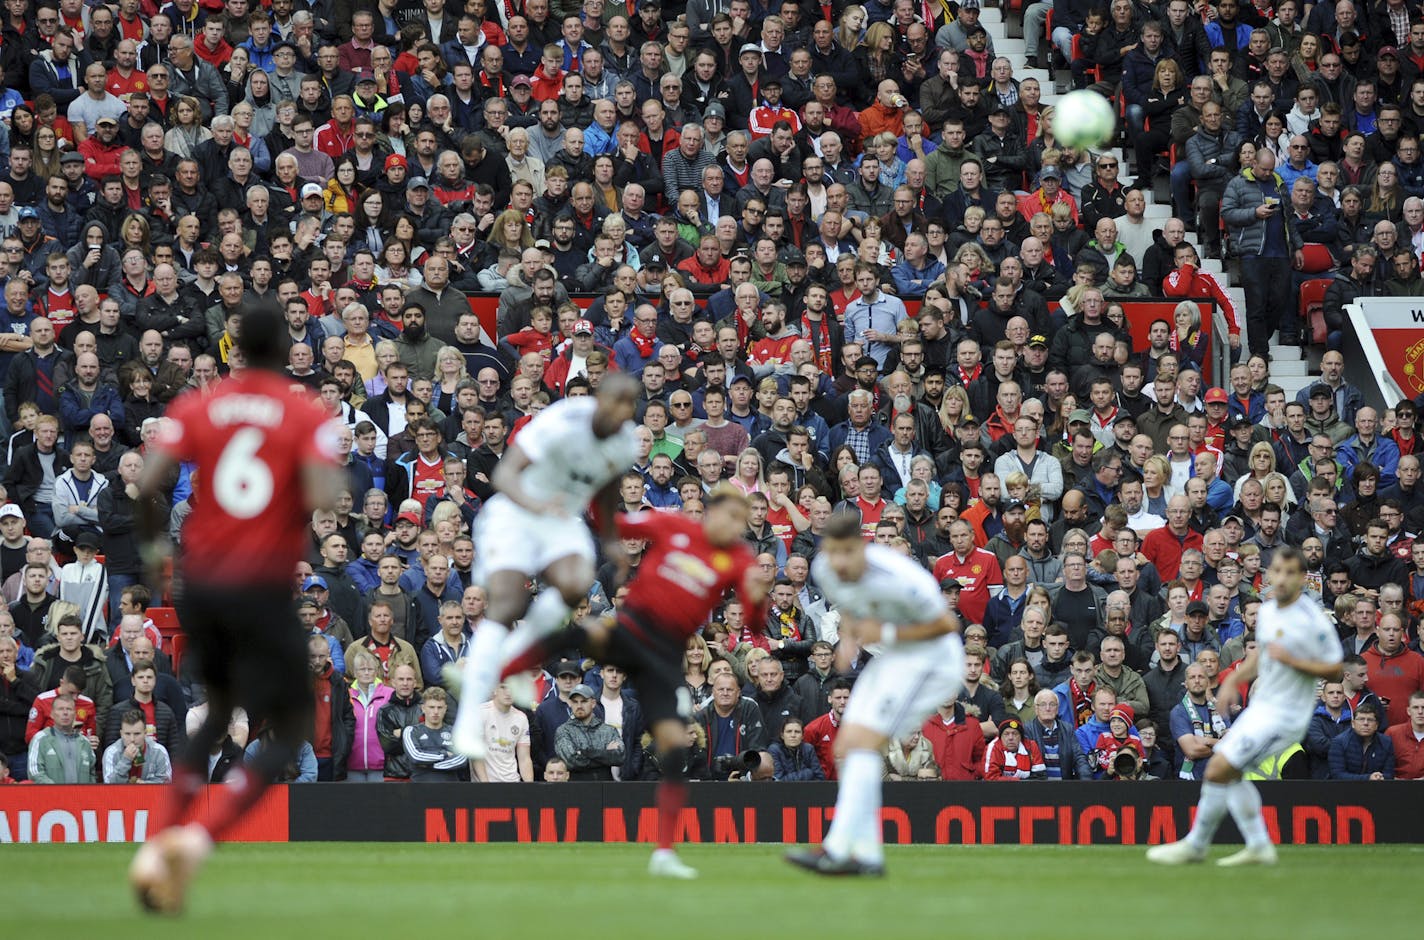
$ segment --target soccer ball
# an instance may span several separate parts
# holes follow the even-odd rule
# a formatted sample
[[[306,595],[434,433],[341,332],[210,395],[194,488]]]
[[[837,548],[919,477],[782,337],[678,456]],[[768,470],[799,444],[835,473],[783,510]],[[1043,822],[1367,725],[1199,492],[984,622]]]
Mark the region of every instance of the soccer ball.
[[[1089,90],[1076,90],[1063,97],[1055,106],[1052,124],[1054,138],[1065,145],[1077,149],[1086,149],[1102,147],[1110,140],[1115,129],[1116,119],[1111,103],[1101,95]]]

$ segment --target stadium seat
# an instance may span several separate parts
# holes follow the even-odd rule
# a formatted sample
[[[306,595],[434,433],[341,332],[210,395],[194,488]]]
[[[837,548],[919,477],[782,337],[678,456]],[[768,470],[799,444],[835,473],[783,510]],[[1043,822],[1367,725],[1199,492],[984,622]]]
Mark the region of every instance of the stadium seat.
[[[152,606],[147,609],[147,614],[166,641],[171,641],[182,633],[175,608],[170,607]]]
[[[1312,343],[1325,344],[1327,337],[1327,331],[1323,315],[1323,300],[1332,278],[1316,278],[1303,282],[1300,293],[1299,311],[1309,328]]]

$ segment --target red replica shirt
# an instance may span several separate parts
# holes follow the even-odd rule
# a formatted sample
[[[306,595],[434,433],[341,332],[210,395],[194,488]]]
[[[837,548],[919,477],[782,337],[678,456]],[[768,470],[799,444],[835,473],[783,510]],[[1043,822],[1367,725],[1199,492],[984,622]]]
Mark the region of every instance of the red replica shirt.
[[[116,67],[109,71],[106,80],[106,90],[117,97],[121,97],[129,94],[147,94],[149,87],[146,73],[137,69],[132,70],[127,78],[121,75]]]
[[[827,780],[838,780],[834,748],[840,725],[831,711],[807,723],[804,727],[804,742],[811,744],[817,755]]]
[[[300,480],[302,468],[316,464],[336,464],[336,436],[317,400],[306,392],[292,390],[289,380],[274,373],[254,370],[223,381],[211,394],[185,393],[172,403],[158,448],[174,459],[198,465],[199,470],[194,489],[194,508],[185,526],[182,555],[187,579],[222,586],[287,584],[305,549],[308,513]]]
[[[777,537],[781,539],[786,549],[789,553],[796,534],[796,530],[790,519],[789,512],[785,509],[779,507],[775,509],[769,509],[767,515],[767,523]]]
[[[699,630],[730,588],[745,589],[750,574],[755,570],[755,555],[744,541],[723,549],[710,544],[701,525],[680,515],[648,511],[617,516],[620,538],[647,540],[648,544],[626,600],[626,609],[640,623],[682,643]],[[753,611],[748,613],[747,623],[760,622]]]
[[[41,731],[53,725],[52,712],[52,705],[58,694],[58,689],[51,689],[36,696],[29,711],[25,733],[25,740],[27,744]],[[97,735],[97,710],[92,699],[81,694],[76,696],[76,710],[75,723],[83,735]]]
[[[748,359],[751,364],[760,365],[775,365],[790,362],[790,351],[793,344],[800,338],[797,334],[779,338],[765,338],[752,344],[749,353]]]
[[[936,562],[933,571],[934,577],[940,581],[947,577],[956,578],[961,585],[959,610],[967,623],[981,623],[990,597],[990,588],[1003,585],[1003,577],[997,558],[992,552],[975,548],[961,561],[953,551],[945,555]]]
[[[443,471],[444,461],[443,457],[438,457],[434,463],[429,463],[417,454],[416,458],[410,469],[412,475],[411,484],[411,497],[420,501],[423,507],[433,497],[438,497],[443,493],[444,487]]]

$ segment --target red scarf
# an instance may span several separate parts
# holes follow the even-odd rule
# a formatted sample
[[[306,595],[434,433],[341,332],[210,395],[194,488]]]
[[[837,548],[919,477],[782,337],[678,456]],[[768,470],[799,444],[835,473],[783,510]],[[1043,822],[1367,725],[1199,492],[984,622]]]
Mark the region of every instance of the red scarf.
[[[976,366],[972,372],[966,373],[961,366],[956,365],[956,371],[963,385],[967,388],[971,382],[978,379],[982,373],[982,364]]]
[[[1076,681],[1070,678],[1069,687],[1075,727],[1080,727],[1092,718],[1092,700],[1097,687],[1095,681],[1086,689],[1081,688]]]
[[[650,358],[654,352],[653,339],[644,337],[636,327],[627,334],[630,340],[635,346],[638,351],[641,358],[646,359]]]
[[[824,318],[819,321],[812,321],[808,316],[803,314],[801,328],[802,336],[814,344],[815,352],[815,361],[822,372],[826,374],[833,374],[833,355],[830,342],[830,334],[829,323]]]

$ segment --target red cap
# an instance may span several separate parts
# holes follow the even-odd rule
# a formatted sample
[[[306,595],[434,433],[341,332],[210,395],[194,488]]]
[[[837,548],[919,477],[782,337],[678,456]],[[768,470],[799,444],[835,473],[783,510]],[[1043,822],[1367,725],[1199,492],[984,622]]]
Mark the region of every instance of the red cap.
[[[1112,710],[1110,714],[1110,720],[1113,718],[1120,718],[1131,727],[1135,723],[1135,711],[1131,705],[1127,704],[1118,704]]]
[[[1214,387],[1207,390],[1203,399],[1204,403],[1209,404],[1228,404],[1228,396],[1224,389],[1218,387]]]
[[[586,319],[579,319],[573,324],[572,331],[573,336],[583,333],[591,335],[594,333],[594,327],[590,320]]]
[[[406,521],[420,527],[422,521],[419,515],[412,511],[408,511],[399,514],[396,518],[396,522]]]
[[[384,170],[389,170],[394,166],[398,166],[408,169],[408,161],[404,156],[397,154],[391,154],[386,159],[384,165]]]

